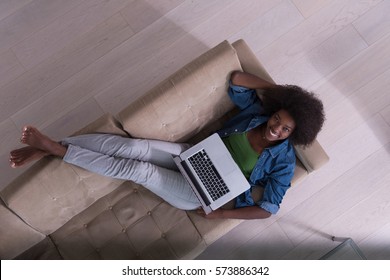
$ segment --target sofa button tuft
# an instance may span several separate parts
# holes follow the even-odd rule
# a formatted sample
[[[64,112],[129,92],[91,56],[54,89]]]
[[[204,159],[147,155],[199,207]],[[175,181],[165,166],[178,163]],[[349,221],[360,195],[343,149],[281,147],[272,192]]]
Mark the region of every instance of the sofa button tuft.
[[[86,228],[89,226],[86,224],[83,225],[85,229]]]
[[[151,210],[150,212],[149,210],[147,213],[148,216],[151,216],[152,214]]]
[[[109,208],[109,210],[113,210],[113,206],[109,206],[108,210]]]
[[[165,239],[166,237],[166,233],[162,233],[161,236],[161,238]]]

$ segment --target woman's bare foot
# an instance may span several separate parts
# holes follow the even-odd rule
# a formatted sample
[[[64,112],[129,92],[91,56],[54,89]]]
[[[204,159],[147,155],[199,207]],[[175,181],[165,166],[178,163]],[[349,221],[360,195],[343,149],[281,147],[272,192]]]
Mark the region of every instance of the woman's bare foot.
[[[37,128],[30,126],[25,126],[23,129],[22,136],[20,140],[23,143],[52,155],[62,157],[65,155],[67,148],[61,145],[60,143],[56,142],[45,135],[42,134]]]
[[[10,155],[10,159],[9,159],[11,167],[14,168],[20,167],[30,162],[38,160],[50,154],[46,152],[30,146],[28,146],[15,150],[11,151]]]

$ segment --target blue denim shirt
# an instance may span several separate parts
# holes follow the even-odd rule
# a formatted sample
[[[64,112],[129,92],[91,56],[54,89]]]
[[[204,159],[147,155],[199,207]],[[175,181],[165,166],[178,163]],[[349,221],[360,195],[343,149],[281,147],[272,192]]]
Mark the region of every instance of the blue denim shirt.
[[[249,178],[251,188],[236,198],[236,208],[258,205],[265,210],[273,214],[277,213],[283,198],[286,192],[290,187],[294,173],[296,160],[294,149],[291,143],[286,139],[278,145],[264,149],[257,162]],[[239,107],[240,113],[228,121],[222,129],[217,133],[222,137],[226,137],[234,133],[241,133],[252,129],[268,121],[269,116],[264,115],[264,111],[261,100],[258,97],[255,90],[230,84],[228,94],[235,105]],[[251,191],[253,186],[261,186],[265,188],[261,201],[255,202],[251,195]]]

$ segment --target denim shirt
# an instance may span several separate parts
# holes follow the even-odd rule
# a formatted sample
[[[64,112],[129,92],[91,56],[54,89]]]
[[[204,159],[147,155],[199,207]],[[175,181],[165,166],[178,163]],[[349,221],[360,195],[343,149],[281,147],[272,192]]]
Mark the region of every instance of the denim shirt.
[[[277,145],[264,149],[257,162],[249,178],[251,188],[236,198],[235,208],[257,205],[272,214],[276,214],[279,209],[283,198],[286,192],[290,187],[294,173],[296,160],[294,149],[291,143],[287,139]],[[265,115],[261,100],[258,97],[255,90],[250,89],[240,86],[235,86],[230,83],[228,94],[233,102],[241,111],[234,117],[228,121],[218,133],[222,138],[234,133],[242,133],[250,130],[268,121],[269,116]],[[251,189],[256,186],[261,186],[265,188],[261,201],[255,202],[251,195]]]

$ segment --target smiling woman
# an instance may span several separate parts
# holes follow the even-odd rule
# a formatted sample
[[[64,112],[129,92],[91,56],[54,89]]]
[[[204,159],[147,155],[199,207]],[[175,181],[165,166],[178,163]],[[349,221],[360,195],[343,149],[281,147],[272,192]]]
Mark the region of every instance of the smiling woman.
[[[241,111],[224,125],[226,126],[218,132],[222,138],[236,162],[242,170],[252,187],[259,186],[263,188],[263,194],[260,200],[255,202],[251,194],[252,188],[248,190],[236,198],[235,209],[218,209],[207,216],[210,218],[237,218],[241,219],[264,218],[277,213],[284,196],[290,187],[295,168],[295,158],[294,145],[309,145],[314,141],[324,122],[325,117],[322,102],[313,94],[297,86],[283,85],[275,85],[257,76],[245,72],[235,71],[231,75],[230,85],[228,93],[232,101]],[[263,91],[263,99],[258,98],[256,89]]]
[[[288,137],[293,144],[306,146],[311,144],[315,139],[324,124],[325,118],[323,104],[314,94],[294,85],[285,85],[271,88],[265,89],[263,102],[265,112],[268,114],[278,111],[283,110],[295,121],[295,127]]]
[[[314,140],[324,121],[322,102],[313,95],[296,86],[284,86],[274,85],[256,76],[242,72],[232,72],[228,93],[232,101],[241,111],[226,123],[218,133],[232,156],[251,186],[261,186],[264,194],[256,203],[249,189],[236,198],[236,207],[232,209],[218,209],[207,215],[200,208],[197,213],[207,218],[222,218],[255,219],[267,218],[277,213],[284,196],[290,187],[294,173],[296,160],[293,144],[308,145]],[[185,179],[172,164],[172,155],[178,155],[190,146],[186,144],[175,143],[144,139],[134,139],[108,134],[92,134],[69,137],[59,142],[51,139],[32,126],[25,126],[20,141],[29,146],[10,152],[10,163],[12,167],[22,166],[31,161],[50,155],[60,157],[66,162],[105,176],[132,181],[141,184],[175,207],[185,210],[193,210],[200,207],[200,203]],[[255,89],[265,90],[265,97],[263,101],[258,97]]]
[[[306,146],[311,144],[315,139],[324,124],[325,118],[324,110],[322,102],[312,93],[307,91],[296,85],[274,85],[256,76],[247,73],[235,71],[232,75],[232,84],[245,87],[249,89],[262,89],[263,93],[262,104],[263,114],[271,116],[267,127],[263,132],[267,139],[271,141],[283,140],[289,138],[293,145],[301,145]],[[282,121],[279,132],[279,127],[274,125]]]

